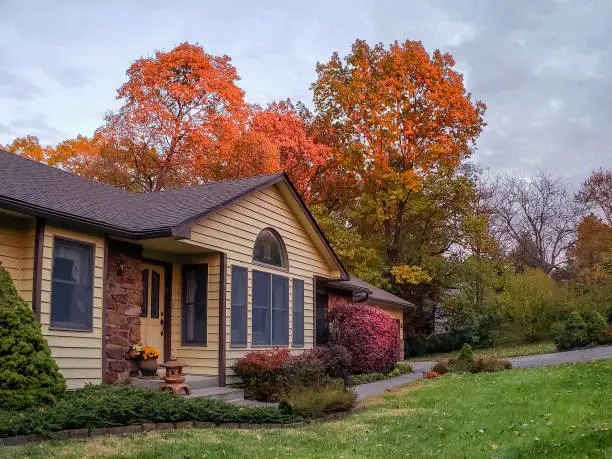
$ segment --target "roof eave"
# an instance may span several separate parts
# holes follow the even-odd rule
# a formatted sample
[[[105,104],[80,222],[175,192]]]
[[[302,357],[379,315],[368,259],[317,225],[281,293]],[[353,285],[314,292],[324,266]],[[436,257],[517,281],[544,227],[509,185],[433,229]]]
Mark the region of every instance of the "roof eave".
[[[62,212],[52,210],[2,196],[0,196],[0,207],[13,211],[45,219],[52,222],[73,224],[85,230],[94,231],[123,238],[137,240],[174,236],[171,228],[162,228],[147,230],[136,230],[134,231],[103,223],[94,220],[78,217]]]

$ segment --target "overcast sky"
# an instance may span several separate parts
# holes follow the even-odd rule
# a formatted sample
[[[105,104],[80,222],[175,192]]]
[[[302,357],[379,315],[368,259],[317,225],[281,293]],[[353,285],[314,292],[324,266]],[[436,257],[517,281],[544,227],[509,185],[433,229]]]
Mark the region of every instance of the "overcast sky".
[[[169,50],[183,41],[198,42],[211,54],[229,54],[240,75],[247,101],[262,104],[289,97],[311,104],[310,84],[315,80],[315,62],[327,60],[335,49],[344,57],[357,37],[373,43],[420,39],[429,50],[437,49],[452,52],[473,96],[487,103],[487,126],[478,143],[477,161],[494,171],[529,174],[540,168],[566,177],[576,184],[595,168],[612,166],[612,2],[601,0],[549,0],[329,1],[136,1],[46,1],[2,0],[0,4],[0,144],[9,143],[14,137],[35,134],[46,145],[81,134],[90,135],[101,123],[105,111],[116,107],[115,92],[124,81],[129,62],[160,49]]]

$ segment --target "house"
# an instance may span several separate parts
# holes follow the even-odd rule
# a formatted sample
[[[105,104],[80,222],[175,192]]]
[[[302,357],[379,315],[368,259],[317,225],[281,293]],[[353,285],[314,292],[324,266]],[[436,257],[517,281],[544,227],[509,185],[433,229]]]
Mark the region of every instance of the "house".
[[[396,317],[401,330],[403,300],[350,277],[285,173],[205,184],[195,187],[145,194],[133,194],[53,168],[0,150],[0,263],[10,272],[21,295],[32,305],[56,360],[71,389],[90,383],[125,381],[135,369],[125,355],[132,343],[144,342],[160,349],[162,361],[171,355],[186,363],[188,374],[216,376],[222,386],[231,375],[231,364],[250,350],[284,345],[296,353],[315,346],[317,326],[324,327],[316,307],[324,298],[331,305],[334,298],[370,295],[370,300]]]

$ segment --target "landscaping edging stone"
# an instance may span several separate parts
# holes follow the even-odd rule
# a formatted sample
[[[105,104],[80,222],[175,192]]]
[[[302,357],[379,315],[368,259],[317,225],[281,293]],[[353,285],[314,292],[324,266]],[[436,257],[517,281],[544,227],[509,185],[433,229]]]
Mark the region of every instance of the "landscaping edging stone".
[[[293,428],[301,427],[306,424],[305,422],[299,423],[281,424],[273,423],[264,424],[234,423],[224,423],[216,424],[212,422],[186,421],[171,423],[151,423],[101,428],[87,429],[74,429],[51,432],[44,434],[31,434],[0,438],[0,447],[5,446],[14,446],[23,445],[29,443],[38,443],[50,440],[64,440],[74,438],[79,438],[84,439],[90,437],[96,437],[110,435],[116,436],[142,432],[188,429],[194,428],[201,429],[217,428],[226,429],[270,429]]]

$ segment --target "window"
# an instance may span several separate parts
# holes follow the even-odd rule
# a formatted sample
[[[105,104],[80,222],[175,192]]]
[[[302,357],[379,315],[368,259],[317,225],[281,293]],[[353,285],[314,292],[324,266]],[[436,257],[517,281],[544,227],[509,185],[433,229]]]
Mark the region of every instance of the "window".
[[[184,265],[182,269],[182,292],[183,296],[182,309],[182,338],[183,344],[190,345],[207,345],[207,291],[208,267],[205,263],[195,265]]]
[[[141,271],[142,289],[142,299],[141,312],[140,317],[144,318],[148,317],[148,294],[149,280],[148,282],[149,276],[149,269],[145,269]]]
[[[289,300],[288,278],[263,272],[253,271],[253,293],[252,344],[257,345],[289,345],[288,334]]]
[[[317,293],[316,298],[316,345],[324,345],[328,343],[329,339],[329,326],[327,318],[328,300],[327,294],[323,293]]]
[[[299,346],[304,345],[304,280],[293,279],[293,344]]]
[[[288,266],[286,252],[283,241],[277,233],[271,229],[264,229],[259,234],[255,242],[253,258],[254,262],[267,265],[286,269]]]
[[[160,276],[158,272],[152,270],[151,285],[151,318],[159,318],[159,312],[160,290]]]
[[[236,345],[247,345],[247,301],[248,273],[247,269],[242,267],[232,266],[231,283],[231,344]]]
[[[53,248],[52,284],[51,301],[51,327],[78,330],[91,330],[93,318],[93,269],[94,249],[92,245],[80,243],[59,238],[55,238]]]

